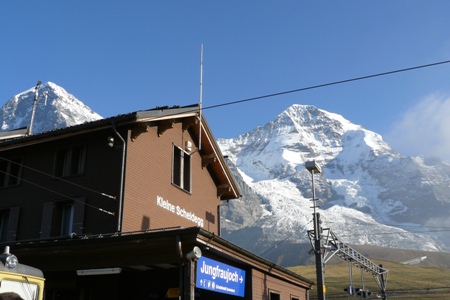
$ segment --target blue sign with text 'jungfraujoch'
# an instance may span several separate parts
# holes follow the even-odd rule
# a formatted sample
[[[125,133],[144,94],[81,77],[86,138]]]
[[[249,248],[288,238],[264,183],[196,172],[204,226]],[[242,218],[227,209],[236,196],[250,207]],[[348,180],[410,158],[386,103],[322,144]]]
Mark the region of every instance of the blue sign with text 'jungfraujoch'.
[[[199,288],[216,292],[221,293],[244,297],[245,287],[245,271],[214,260],[203,257],[200,257],[197,262],[196,283],[196,287]]]

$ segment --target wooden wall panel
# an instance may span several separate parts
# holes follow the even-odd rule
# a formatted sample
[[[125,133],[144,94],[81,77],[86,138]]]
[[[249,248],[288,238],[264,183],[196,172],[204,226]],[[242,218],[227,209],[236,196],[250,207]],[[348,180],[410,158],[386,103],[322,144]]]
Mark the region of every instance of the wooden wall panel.
[[[307,290],[304,289],[269,275],[261,272],[257,270],[252,270],[252,291],[254,299],[265,299],[269,300],[269,292],[273,291],[280,294],[280,300],[289,300],[293,297],[302,300],[308,300]]]
[[[127,170],[126,177],[123,228],[123,232],[130,231],[163,228],[176,226],[185,227],[199,226],[214,233],[218,233],[218,222],[217,209],[219,202],[217,195],[217,189],[207,169],[202,167],[201,157],[188,131],[183,131],[181,123],[176,123],[173,128],[166,131],[159,137],[157,133],[157,127],[149,127],[148,132],[141,133],[134,141],[129,141],[127,160]],[[172,184],[172,159],[173,143],[183,149],[186,141],[190,141],[193,145],[191,157],[192,171],[192,191],[189,193]],[[195,216],[197,220],[190,220],[179,213],[184,211]],[[165,203],[164,208],[161,203]],[[166,209],[170,205],[171,209]]]

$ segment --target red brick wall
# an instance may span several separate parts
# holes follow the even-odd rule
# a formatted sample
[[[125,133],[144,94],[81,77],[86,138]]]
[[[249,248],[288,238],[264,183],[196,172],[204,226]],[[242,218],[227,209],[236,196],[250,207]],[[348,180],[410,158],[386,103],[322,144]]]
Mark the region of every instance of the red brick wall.
[[[123,232],[139,230],[163,228],[176,226],[185,227],[191,227],[200,225],[177,214],[177,207],[193,214],[203,221],[203,228],[217,234],[219,221],[217,214],[217,207],[219,203],[217,195],[217,189],[207,169],[202,167],[201,157],[188,131],[183,131],[180,123],[176,123],[173,128],[166,131],[158,138],[157,127],[150,127],[148,132],[142,133],[133,141],[129,141],[127,156],[127,165],[123,217]],[[192,141],[191,167],[192,171],[192,192],[188,193],[172,184],[172,163],[173,143],[183,149],[186,141]],[[156,204],[158,196],[174,206],[175,211],[168,210]]]
[[[23,168],[21,185],[0,189],[0,210],[16,207],[20,208],[16,240],[39,239],[40,235],[44,203],[81,197],[85,199],[83,234],[115,233],[118,228],[118,214],[119,201],[100,195],[103,193],[115,196],[119,199],[122,144],[110,127],[106,129],[0,152],[1,156],[7,158],[22,157],[24,165],[30,168]],[[135,141],[128,141],[124,197],[122,232],[171,227],[193,227],[199,224],[157,205],[158,196],[173,205],[192,213],[203,221],[203,228],[218,234],[218,224],[217,207],[219,203],[216,187],[209,172],[201,167],[201,157],[188,131],[183,131],[180,123],[176,123],[172,129],[168,129],[158,138],[157,127],[150,127],[148,132],[140,134]],[[83,174],[63,178],[74,185],[65,182],[37,172],[33,169],[50,175],[54,173],[56,151],[62,147],[69,147],[77,144],[86,145],[86,157],[85,170]],[[186,141],[191,141],[193,146],[191,165],[192,169],[192,193],[188,193],[172,184],[172,151],[173,143],[183,149]],[[107,146],[108,136],[115,137],[115,146],[112,148]],[[100,209],[116,213],[116,217],[106,213]],[[127,132],[119,128],[121,135],[126,137]]]

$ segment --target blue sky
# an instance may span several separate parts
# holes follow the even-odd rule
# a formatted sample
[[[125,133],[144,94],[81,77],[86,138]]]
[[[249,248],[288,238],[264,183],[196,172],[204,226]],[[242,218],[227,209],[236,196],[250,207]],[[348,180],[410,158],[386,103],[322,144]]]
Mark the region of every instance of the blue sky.
[[[442,61],[450,60],[450,1],[156,1],[79,0],[75,1],[19,1],[8,0],[0,2],[0,106],[18,93],[35,86],[38,80],[57,83],[104,117],[167,105],[188,105],[199,101],[200,45],[204,44],[203,69],[203,107],[337,81]],[[397,150],[406,155],[431,154],[450,160],[450,117],[450,63],[439,66],[317,89],[212,109],[206,109],[204,113],[216,138],[231,138],[271,121],[291,104],[310,104],[335,113],[380,134]]]

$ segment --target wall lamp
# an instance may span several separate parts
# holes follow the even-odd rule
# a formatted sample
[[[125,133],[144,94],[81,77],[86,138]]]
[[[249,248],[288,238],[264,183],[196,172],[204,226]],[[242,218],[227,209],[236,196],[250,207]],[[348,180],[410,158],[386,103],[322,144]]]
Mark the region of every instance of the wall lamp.
[[[107,141],[107,145],[111,148],[115,147],[114,146],[114,137],[112,136],[108,136]]]
[[[102,275],[108,275],[117,274],[121,273],[122,269],[117,267],[115,268],[109,268],[95,269],[91,269],[77,270],[77,275],[80,276]]]

